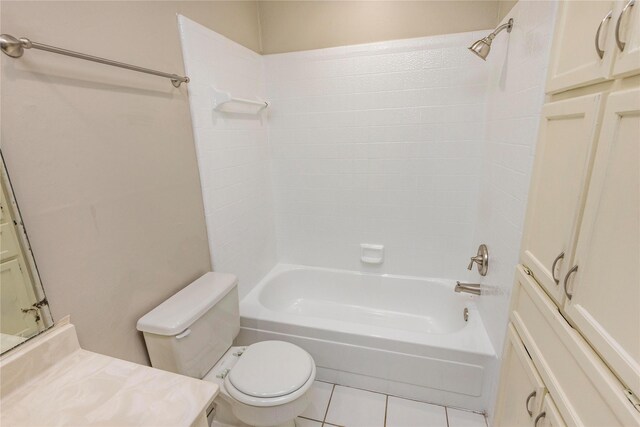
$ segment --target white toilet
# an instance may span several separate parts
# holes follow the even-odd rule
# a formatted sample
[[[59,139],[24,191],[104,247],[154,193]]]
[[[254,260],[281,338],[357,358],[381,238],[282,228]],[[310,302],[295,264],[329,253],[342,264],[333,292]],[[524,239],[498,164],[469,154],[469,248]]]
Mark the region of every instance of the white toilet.
[[[236,276],[229,274],[211,272],[204,275],[145,315],[137,322],[137,329],[143,332],[148,352],[153,367],[217,383],[221,392],[215,400],[215,416],[211,413],[210,420],[215,419],[216,425],[239,427],[295,426],[295,418],[305,410],[310,400],[309,392],[316,375],[316,368],[313,358],[304,350],[290,343],[279,341],[264,341],[245,347],[231,347],[240,329],[239,303]]]

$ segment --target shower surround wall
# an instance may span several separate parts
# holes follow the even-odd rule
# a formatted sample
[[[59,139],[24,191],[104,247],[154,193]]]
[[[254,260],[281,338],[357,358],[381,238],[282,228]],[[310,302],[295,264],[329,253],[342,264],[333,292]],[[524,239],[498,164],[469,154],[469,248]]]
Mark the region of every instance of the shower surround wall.
[[[220,114],[212,110],[212,88],[228,91],[234,96],[254,99],[265,97],[262,56],[182,16],[178,16],[182,41],[185,70],[191,81],[188,86],[190,104],[205,212],[210,251],[214,270],[232,272],[238,276],[240,297],[244,296],[277,262],[274,213],[267,141],[267,122],[263,117],[238,114]]]
[[[467,33],[265,56],[267,94],[270,102],[269,137],[272,153],[279,258],[280,262],[325,267],[433,277],[459,278],[466,273],[466,261],[475,251],[472,237],[476,221],[484,128],[488,66],[467,52],[469,41],[485,36],[486,32]],[[381,266],[369,266],[360,262],[360,243],[385,245],[385,260]]]
[[[485,326],[497,354],[501,356],[508,318],[508,307],[514,278],[515,266],[518,262],[530,179],[541,111],[544,100],[544,88],[555,19],[556,2],[545,2],[519,1],[508,15],[515,20],[515,25],[507,40],[497,39],[485,64],[489,70],[486,127],[480,197],[478,217],[474,241],[487,243],[490,250],[490,267],[487,276],[474,275],[473,279],[481,281],[484,293],[478,303]],[[496,371],[488,409],[492,410],[498,376]]]
[[[246,295],[277,262],[354,270],[480,281],[484,284],[484,295],[477,300],[482,318],[497,355],[501,354],[507,320],[508,303],[519,251],[531,168],[556,7],[556,2],[518,2],[509,15],[516,19],[512,33],[499,35],[485,63],[465,49],[472,41],[487,35],[486,31],[265,56],[261,56],[185,18],[180,17],[185,67],[190,78],[189,93],[211,252],[215,270],[234,272],[240,277],[240,296]],[[271,106],[264,116],[225,115],[211,111],[211,87],[217,87],[239,97],[268,100]],[[479,242],[488,244],[490,252],[489,274],[484,278],[465,269],[469,256],[474,255]],[[385,262],[378,267],[360,263],[360,243],[385,244]],[[497,359],[494,371],[484,374],[494,392],[487,396],[487,411],[492,409],[499,364]]]

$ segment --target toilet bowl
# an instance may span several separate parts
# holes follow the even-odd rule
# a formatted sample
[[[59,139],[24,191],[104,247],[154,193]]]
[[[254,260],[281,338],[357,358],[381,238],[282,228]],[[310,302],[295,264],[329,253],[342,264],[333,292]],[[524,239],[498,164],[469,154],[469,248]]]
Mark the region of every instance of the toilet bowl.
[[[304,411],[310,402],[310,389],[315,379],[316,371],[315,363],[307,352],[292,344],[280,341],[263,341],[247,347],[231,347],[220,360],[203,379],[218,384],[220,388],[220,394],[216,399],[216,420],[222,425],[267,427],[274,426],[282,427],[295,425],[293,420]],[[235,423],[236,418],[244,424]]]
[[[219,385],[220,393],[214,400],[215,410],[209,418],[215,427],[295,427],[295,418],[305,410],[310,401],[309,393],[316,374],[316,368],[313,358],[304,350],[293,344],[282,341],[264,341],[245,347],[231,347],[240,329],[240,321],[237,279],[234,275],[211,272],[201,277],[138,320],[137,329],[143,332],[150,359],[153,367],[213,382]]]

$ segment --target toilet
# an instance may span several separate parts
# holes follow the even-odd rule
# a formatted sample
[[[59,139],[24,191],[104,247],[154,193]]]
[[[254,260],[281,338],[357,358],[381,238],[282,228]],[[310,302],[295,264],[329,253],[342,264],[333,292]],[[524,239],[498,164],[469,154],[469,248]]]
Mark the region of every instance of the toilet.
[[[210,425],[240,427],[254,426],[259,427],[295,427],[295,418],[305,410],[310,401],[310,390],[316,376],[316,366],[310,354],[296,345],[281,341],[265,341],[242,347],[232,345],[240,330],[239,302],[236,276],[210,271],[145,315],[137,323],[137,329],[143,333],[152,366],[161,369],[213,382],[219,385],[220,392],[214,401],[214,407],[208,415]]]

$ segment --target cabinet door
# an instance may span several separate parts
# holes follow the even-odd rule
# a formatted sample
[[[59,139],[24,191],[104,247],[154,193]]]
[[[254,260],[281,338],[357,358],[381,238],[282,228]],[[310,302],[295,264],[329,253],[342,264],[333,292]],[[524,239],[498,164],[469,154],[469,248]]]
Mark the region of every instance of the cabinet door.
[[[565,302],[565,311],[569,318],[628,388],[640,397],[640,173],[640,89],[611,93],[607,102],[580,234],[576,251],[576,271],[565,282],[566,290],[571,297]]]
[[[614,20],[619,7],[616,1],[561,1],[559,7],[558,14],[547,83],[547,92],[553,93],[605,80],[609,75],[613,53],[613,32],[615,24]],[[596,48],[596,35],[598,35],[598,44],[603,51],[601,58]]]
[[[565,427],[566,425],[550,395],[547,394],[544,399],[541,412],[537,415],[534,423],[534,427]]]
[[[29,337],[38,332],[38,326],[32,313],[23,313],[21,309],[30,307],[36,301],[29,291],[30,283],[25,269],[20,264],[19,260],[15,259],[0,263],[0,309],[2,312],[2,322],[0,333]]]
[[[11,222],[9,223],[0,224],[0,262],[13,258],[17,257],[20,253],[20,249],[15,231],[15,225]]]
[[[3,224],[8,222],[11,221],[10,215],[9,215],[7,202],[4,193],[4,187],[3,185],[1,189],[0,187],[0,224]]]
[[[613,33],[616,40],[614,44],[615,58],[613,73],[615,77],[632,75],[640,72],[640,1],[636,0],[629,0],[624,2],[622,10],[618,15],[616,19],[616,25],[619,19],[619,31]],[[622,51],[619,47],[623,47]]]
[[[518,267],[516,271],[516,280],[512,292],[510,320],[529,353],[536,369],[566,423],[571,426],[600,427],[640,427],[640,411],[630,400],[625,387],[577,330],[570,325],[546,293],[523,267]]]
[[[534,418],[540,411],[546,390],[543,383],[534,366],[523,344],[513,326],[509,323],[506,346],[504,351],[499,393],[496,408],[495,425],[508,427],[533,425]]]
[[[526,223],[522,246],[522,262],[532,270],[536,278],[558,304],[562,304],[564,295],[558,280],[572,260],[574,248],[575,236],[585,194],[584,188],[589,174],[597,135],[596,130],[601,98],[599,94],[547,104],[543,109],[528,206]]]

